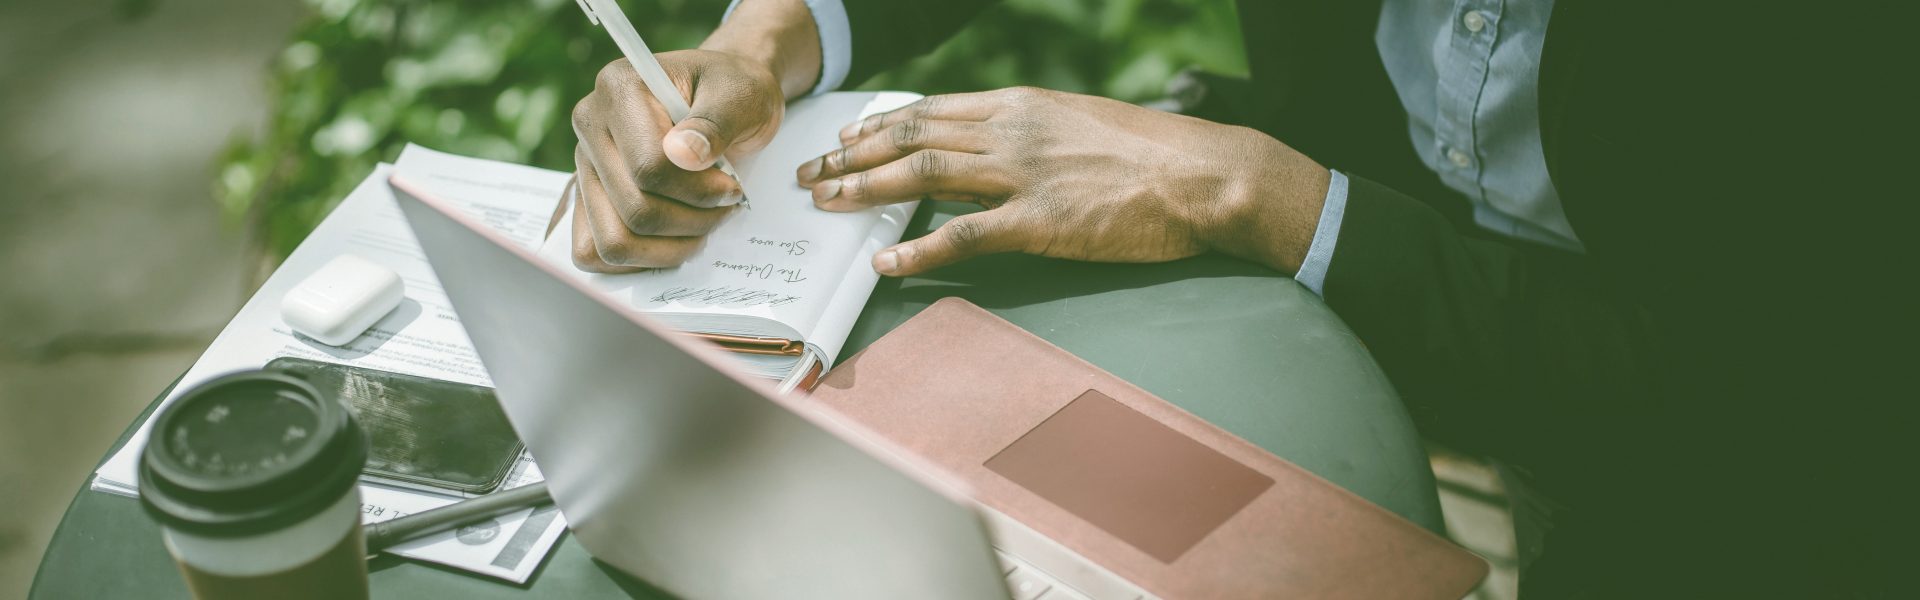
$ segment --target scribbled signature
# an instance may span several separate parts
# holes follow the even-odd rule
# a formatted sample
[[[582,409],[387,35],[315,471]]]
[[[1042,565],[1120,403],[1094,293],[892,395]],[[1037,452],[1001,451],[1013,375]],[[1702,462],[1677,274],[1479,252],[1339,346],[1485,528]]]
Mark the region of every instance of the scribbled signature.
[[[677,302],[687,304],[746,307],[761,306],[777,307],[801,301],[801,296],[784,294],[751,288],[734,286],[714,286],[701,288],[681,287],[670,288],[652,297],[651,302],[662,303]]]

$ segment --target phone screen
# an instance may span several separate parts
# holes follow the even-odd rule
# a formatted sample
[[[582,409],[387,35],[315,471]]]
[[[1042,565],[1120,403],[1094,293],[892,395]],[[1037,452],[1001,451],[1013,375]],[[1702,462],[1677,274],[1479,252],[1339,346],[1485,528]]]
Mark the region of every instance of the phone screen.
[[[364,475],[373,480],[408,487],[473,495],[489,493],[501,485],[524,449],[490,388],[284,356],[269,363],[266,368],[302,377],[324,394],[332,393],[346,402],[372,443]]]

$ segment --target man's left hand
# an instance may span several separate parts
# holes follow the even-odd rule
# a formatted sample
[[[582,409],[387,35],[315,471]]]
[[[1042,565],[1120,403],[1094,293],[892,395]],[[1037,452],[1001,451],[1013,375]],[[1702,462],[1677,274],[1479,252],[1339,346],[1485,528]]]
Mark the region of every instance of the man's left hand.
[[[802,165],[796,174],[822,210],[847,211],[917,199],[975,202],[989,210],[956,217],[934,232],[877,253],[872,266],[882,274],[905,277],[981,254],[1015,251],[1062,258],[1106,262],[1161,262],[1216,250],[1292,273],[1298,269],[1310,243],[1329,182],[1329,171],[1276,140],[1257,131],[1151,110],[1109,99],[1026,88],[1013,88],[989,92],[936,96],[850,125],[840,133],[843,148]]]

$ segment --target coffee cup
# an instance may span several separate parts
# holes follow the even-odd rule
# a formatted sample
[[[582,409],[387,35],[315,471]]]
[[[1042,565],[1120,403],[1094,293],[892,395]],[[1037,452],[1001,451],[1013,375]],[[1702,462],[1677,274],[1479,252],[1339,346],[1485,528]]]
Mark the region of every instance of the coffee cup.
[[[204,600],[248,598],[367,598],[368,590],[358,479],[367,459],[368,441],[348,410],[337,398],[326,397],[300,378],[268,371],[248,371],[227,375],[199,385],[169,404],[154,421],[140,463],[140,492],[143,509],[162,525],[164,541],[194,597]]]

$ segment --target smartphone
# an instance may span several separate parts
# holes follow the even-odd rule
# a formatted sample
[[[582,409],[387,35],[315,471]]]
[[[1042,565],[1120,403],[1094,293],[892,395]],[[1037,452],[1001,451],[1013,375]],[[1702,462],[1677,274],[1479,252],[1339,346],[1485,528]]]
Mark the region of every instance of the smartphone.
[[[479,496],[496,490],[513,469],[525,447],[511,427],[491,388],[291,357],[272,360],[265,368],[302,377],[323,394],[332,394],[345,401],[370,439],[371,449],[362,479],[412,489],[466,496]]]

